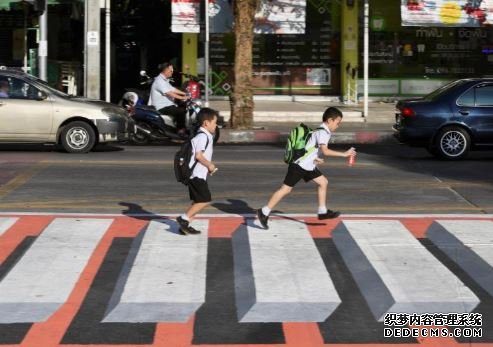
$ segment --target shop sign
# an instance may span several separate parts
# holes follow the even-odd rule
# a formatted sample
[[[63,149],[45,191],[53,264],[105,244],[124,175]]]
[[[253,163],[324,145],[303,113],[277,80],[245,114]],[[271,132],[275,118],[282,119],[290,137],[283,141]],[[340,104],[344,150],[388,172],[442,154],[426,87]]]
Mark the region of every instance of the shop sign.
[[[200,0],[172,0],[172,32],[200,33]]]
[[[401,18],[403,26],[429,26],[460,27],[479,27],[493,24],[493,0],[476,1],[460,0],[437,0],[433,1],[417,0],[401,0]]]
[[[306,23],[305,19],[306,15],[306,0],[261,0],[260,7],[255,16],[255,26],[254,33],[273,34],[304,34]]]

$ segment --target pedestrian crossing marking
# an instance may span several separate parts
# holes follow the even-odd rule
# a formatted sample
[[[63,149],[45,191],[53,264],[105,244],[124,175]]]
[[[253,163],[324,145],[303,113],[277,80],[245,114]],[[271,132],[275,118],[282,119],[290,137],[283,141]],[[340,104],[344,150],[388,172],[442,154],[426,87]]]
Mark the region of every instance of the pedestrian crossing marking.
[[[0,323],[15,323],[44,321],[56,311],[66,300],[78,279],[80,274],[91,256],[97,244],[108,228],[112,221],[111,219],[89,219],[57,218],[46,228],[16,265],[0,283]]]
[[[376,319],[382,321],[385,314],[413,312],[418,314],[427,313],[456,312],[470,312],[479,304],[479,299],[449,270],[426,250],[399,221],[342,221],[332,235],[335,243],[368,303]]]
[[[337,307],[340,303],[340,299],[315,245],[304,223],[282,220],[272,220],[269,230],[264,230],[255,225],[250,223],[246,226],[237,230],[233,236],[233,242],[235,273],[235,282],[238,316],[239,322],[295,322],[324,321]]]
[[[44,322],[34,323],[22,340],[17,343],[2,345],[15,346],[68,346],[62,342],[64,335],[82,303],[113,240],[117,238],[135,238],[141,230],[148,226],[153,219],[144,217],[134,218],[127,216],[107,216],[112,222],[93,252],[68,298],[64,304],[50,317]],[[36,216],[11,214],[5,217],[19,218],[9,229],[0,236],[0,265],[3,265],[5,261],[22,241],[26,237],[41,237],[42,233],[52,221],[63,217],[50,215],[45,216],[41,215]],[[139,346],[194,346],[193,337],[196,327],[195,318],[191,317],[186,323],[158,323],[155,330],[154,341],[150,344],[139,344]],[[283,327],[285,342],[277,345],[269,344],[251,344],[251,346],[284,346],[289,347],[308,346],[328,346],[321,337],[318,324],[305,322],[295,323],[284,322]],[[209,239],[231,237],[245,221],[252,221],[251,217],[228,217],[226,225],[221,225],[221,217],[213,217],[203,216],[197,220],[209,221]],[[431,217],[427,216],[403,217],[377,216],[372,219],[379,220],[399,220],[416,237],[422,238],[427,229],[424,225],[445,219],[450,220],[465,220],[455,216]],[[372,220],[371,216],[367,216],[363,219],[353,216],[349,218],[342,217],[335,221],[321,222],[310,216],[299,216],[295,220],[304,220],[313,238],[327,239],[332,237],[332,229],[340,223],[349,220]],[[455,339],[445,338],[434,339],[424,338],[408,345],[433,346],[441,345],[446,346],[461,346],[466,344]],[[354,344],[338,343],[338,346],[376,346],[387,347],[389,343],[360,343]],[[493,339],[477,340],[469,346],[493,347]],[[476,218],[467,215],[466,220],[486,220],[493,221],[493,216]],[[217,347],[234,346],[227,343],[213,343]],[[111,344],[94,343],[100,347],[116,346]],[[97,216],[85,216],[78,219],[98,219]],[[70,347],[81,346],[85,344],[69,343]],[[286,219],[273,217],[271,221],[282,220]],[[16,264],[7,274],[15,270]],[[292,221],[293,225],[300,222]],[[212,228],[219,230],[215,233]],[[199,344],[204,347],[208,344]]]
[[[148,227],[135,239],[111,301],[104,322],[186,322],[202,304],[205,300],[205,290],[208,220],[200,220],[193,223],[195,228],[204,231],[199,235],[191,237],[184,237],[180,233],[177,223],[165,221],[150,221]]]
[[[2,236],[4,232],[10,228],[18,219],[19,218],[6,217],[8,218],[3,217],[5,218],[0,218],[0,236]]]

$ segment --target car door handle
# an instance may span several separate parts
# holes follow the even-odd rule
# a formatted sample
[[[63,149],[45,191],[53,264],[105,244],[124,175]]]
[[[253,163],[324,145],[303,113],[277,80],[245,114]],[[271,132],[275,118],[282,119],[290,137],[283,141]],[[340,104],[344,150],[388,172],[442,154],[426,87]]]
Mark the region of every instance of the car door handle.
[[[461,110],[459,110],[459,113],[463,115],[468,115],[469,113],[469,111]]]

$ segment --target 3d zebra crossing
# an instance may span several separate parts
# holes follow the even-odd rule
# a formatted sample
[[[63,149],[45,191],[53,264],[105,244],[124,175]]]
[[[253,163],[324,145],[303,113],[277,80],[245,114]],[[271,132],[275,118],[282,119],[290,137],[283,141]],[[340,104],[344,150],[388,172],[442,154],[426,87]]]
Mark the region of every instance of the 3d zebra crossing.
[[[485,317],[484,328],[491,321],[493,286],[493,216],[350,216],[326,224],[304,216],[272,219],[269,230],[260,229],[252,218],[206,216],[193,223],[205,233],[197,236],[181,236],[173,219],[118,216],[13,215],[0,217],[0,332],[14,326],[24,326],[23,332],[0,340],[0,344],[24,344],[36,325],[48,324],[70,305],[73,313],[62,317],[67,326],[56,343],[76,343],[113,344],[96,334],[84,339],[71,338],[74,323],[82,311],[98,274],[104,273],[104,263],[117,240],[125,240],[128,246],[120,255],[120,265],[105,293],[104,306],[91,319],[93,325],[115,324],[138,325],[193,324],[189,343],[198,344],[258,343],[267,344],[288,344],[286,328],[294,321],[318,326],[321,343],[385,343],[383,335],[362,332],[359,341],[333,323],[354,299],[342,290],[340,274],[332,270],[331,262],[345,268],[345,277],[355,282],[358,299],[364,302],[368,326],[381,326],[383,318],[387,313],[457,313],[480,312]],[[201,311],[209,310],[205,317],[220,315],[223,309],[228,312],[229,323],[237,326],[267,329],[259,339],[228,337],[226,333],[211,339],[202,327]],[[222,276],[232,279],[231,293],[225,293],[224,307],[209,299],[212,287],[221,283]],[[128,338],[135,342],[153,344],[155,332]],[[223,268],[217,265],[216,253],[228,252]],[[484,335],[474,342],[492,343],[493,336]]]

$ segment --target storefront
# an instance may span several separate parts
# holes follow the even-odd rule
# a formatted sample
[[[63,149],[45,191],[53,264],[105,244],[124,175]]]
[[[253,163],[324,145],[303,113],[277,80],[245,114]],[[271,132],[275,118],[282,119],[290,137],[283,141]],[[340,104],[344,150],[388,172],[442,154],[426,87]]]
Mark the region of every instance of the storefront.
[[[452,79],[493,74],[493,5],[491,0],[467,1],[370,0],[370,90],[370,96],[387,97],[422,95]],[[363,9],[360,1],[324,0],[264,0],[256,16],[256,32],[253,50],[253,86],[257,95],[325,95],[346,98],[356,90],[361,98],[362,93],[363,59]],[[157,0],[112,0],[112,86],[114,102],[124,88],[138,86],[139,69],[147,69],[151,75],[157,73],[156,67],[161,61],[172,60],[183,71],[204,75],[204,8],[200,9],[199,23],[194,34],[173,30],[172,4],[181,1]],[[59,87],[63,81],[63,71],[70,67],[80,91],[84,45],[84,0],[48,0],[48,40],[49,82]],[[37,18],[30,7],[18,0],[0,0],[0,65],[23,67],[25,59],[36,74],[37,43]],[[211,29],[210,50],[211,90],[214,96],[228,96],[233,83],[234,47],[232,0],[209,0]],[[202,0],[194,0],[197,5],[203,4]],[[100,38],[105,34],[102,26]],[[102,45],[101,54],[105,53]]]
[[[57,88],[67,90],[66,81],[70,75],[73,90],[77,91],[77,85],[82,86],[82,59],[84,30],[83,19],[83,2],[79,1],[57,0],[47,0],[48,14],[48,32],[49,36],[48,55],[48,82]],[[0,0],[0,53],[0,65],[15,68],[26,68],[31,74],[38,75],[38,41],[39,35],[38,14],[30,3],[13,0]]]
[[[324,1],[264,1],[256,16],[255,36],[253,50],[253,83],[256,94],[299,95],[340,95],[340,67],[341,63],[340,40],[340,2],[326,0]],[[232,24],[228,24],[227,17],[232,18],[229,1],[224,0],[216,1],[211,19],[210,62],[212,73],[211,87],[214,95],[228,95],[233,81],[232,76],[234,61],[234,35],[230,32]]]
[[[434,7],[423,1],[400,0],[402,1],[370,0],[370,51],[369,55],[370,67],[370,95],[379,96],[408,96],[425,94],[450,80],[461,78],[485,76],[493,74],[493,15],[487,11],[487,1],[479,1],[477,9],[472,8],[474,1],[434,1]],[[362,51],[360,47],[360,66],[362,66]],[[361,48],[363,43],[361,39],[359,45]]]

